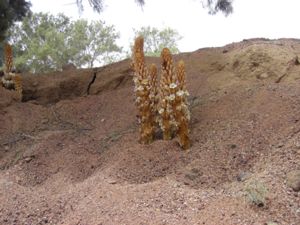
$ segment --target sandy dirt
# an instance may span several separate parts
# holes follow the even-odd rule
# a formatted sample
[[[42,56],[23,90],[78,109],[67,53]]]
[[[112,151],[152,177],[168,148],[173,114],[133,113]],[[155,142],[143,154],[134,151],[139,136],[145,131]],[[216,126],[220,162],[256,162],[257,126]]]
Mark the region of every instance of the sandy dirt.
[[[151,224],[257,225],[300,225],[300,193],[293,190],[287,183],[287,176],[291,171],[300,170],[300,65],[296,62],[300,52],[300,40],[286,39],[275,40],[251,39],[218,48],[200,49],[194,52],[175,55],[175,60],[183,59],[187,67],[187,85],[190,92],[191,128],[192,148],[187,151],[181,150],[176,139],[169,141],[157,140],[149,145],[138,144],[139,131],[134,102],[132,75],[129,59],[101,68],[77,70],[73,69],[39,76],[27,74],[23,76],[23,101],[19,103],[14,92],[0,88],[0,224],[5,225],[58,224],[62,225]],[[159,58],[146,58],[147,62],[159,64]]]

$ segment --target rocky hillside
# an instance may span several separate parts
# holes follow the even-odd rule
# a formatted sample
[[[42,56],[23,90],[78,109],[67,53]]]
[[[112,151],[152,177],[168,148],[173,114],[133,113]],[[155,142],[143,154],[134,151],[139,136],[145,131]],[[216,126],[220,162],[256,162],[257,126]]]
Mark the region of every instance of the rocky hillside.
[[[298,58],[300,54],[300,40],[288,39],[273,40],[261,39],[251,39],[217,48],[200,49],[194,52],[176,55],[174,60],[184,59],[187,71],[187,87],[190,92],[191,126],[192,148],[188,151],[182,151],[175,140],[169,141],[157,140],[148,146],[138,144],[138,127],[134,103],[132,73],[129,60],[94,69],[71,69],[50,74],[23,74],[23,100],[19,102],[14,92],[0,88],[0,224],[62,224],[69,225],[82,224],[203,224],[210,225],[249,224],[259,225],[266,224],[295,225],[300,224],[300,121],[300,64]],[[160,63],[159,58],[146,58],[147,63]]]

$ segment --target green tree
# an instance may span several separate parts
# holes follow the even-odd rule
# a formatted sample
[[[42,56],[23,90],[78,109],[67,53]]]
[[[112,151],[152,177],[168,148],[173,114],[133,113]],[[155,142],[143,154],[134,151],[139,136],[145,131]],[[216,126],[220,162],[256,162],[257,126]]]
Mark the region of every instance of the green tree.
[[[72,21],[62,13],[55,16],[48,14],[38,13],[26,18],[20,24],[16,24],[10,31],[10,42],[13,44],[16,55],[15,64],[17,69],[24,71],[29,71],[34,73],[41,72],[47,72],[61,69],[65,64],[74,63],[77,67],[88,66],[93,66],[96,61],[101,60],[103,64],[107,62],[107,58],[121,49],[115,44],[116,40],[119,36],[114,30],[114,26],[106,26],[102,21],[89,23],[85,20]]]
[[[233,0],[202,0],[202,3],[204,7],[209,9],[209,13],[213,15],[220,11],[224,13],[227,16],[233,12],[233,8],[232,4]]]
[[[15,24],[10,31],[10,41],[14,47],[14,51],[16,56],[15,63],[16,68],[23,71],[38,72],[46,72],[61,68],[62,65],[69,63],[69,59],[71,56],[68,46],[67,34],[69,34],[71,30],[70,26],[71,22],[70,19],[62,14],[55,16],[48,14],[38,13],[24,18],[21,24]]]
[[[30,12],[30,7],[31,5],[29,1],[23,0],[0,0],[0,43],[4,40],[6,36],[6,32],[12,25],[15,21],[19,21]]]
[[[159,56],[163,48],[165,47],[169,48],[172,53],[174,54],[179,53],[178,45],[178,41],[182,39],[182,37],[176,30],[169,28],[165,28],[161,30],[158,30],[160,29],[148,26],[147,27],[143,27],[139,30],[134,30],[135,36],[143,36],[144,38],[144,49],[145,55],[152,56]]]
[[[220,11],[221,12],[223,12],[226,16],[233,12],[233,8],[232,4],[233,0],[200,0],[204,8],[208,8],[210,14],[215,14]],[[96,12],[100,13],[103,9],[103,4],[104,0],[88,0],[88,1],[90,5]],[[83,3],[82,5],[83,0],[76,0],[77,5],[80,10],[83,10]],[[138,5],[144,6],[145,4],[145,0],[135,0]]]
[[[116,58],[116,54],[120,53],[122,49],[116,44],[116,41],[120,36],[118,32],[116,32],[114,26],[106,26],[104,22],[100,21],[93,21],[89,24],[87,20],[79,20],[74,22],[72,28],[72,32],[70,36],[70,45],[72,46],[73,54],[73,62],[76,66],[87,65],[92,68],[97,61],[100,64],[105,64],[113,62]],[[80,49],[82,51],[77,51]]]

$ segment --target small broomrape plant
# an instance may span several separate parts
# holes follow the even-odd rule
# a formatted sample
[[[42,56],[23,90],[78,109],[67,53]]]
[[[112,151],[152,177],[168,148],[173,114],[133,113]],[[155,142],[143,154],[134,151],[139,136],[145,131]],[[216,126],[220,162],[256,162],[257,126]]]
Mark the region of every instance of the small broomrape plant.
[[[160,82],[160,97],[159,108],[158,113],[159,111],[160,117],[159,124],[163,132],[163,140],[170,140],[172,137],[172,132],[176,126],[173,109],[174,109],[175,98],[176,88],[177,87],[175,73],[174,75],[174,70],[172,56],[168,48],[163,48],[161,55],[161,62],[162,68],[161,73],[162,71]]]
[[[4,63],[5,61],[4,75],[1,80],[2,85],[6,88],[8,89],[12,89],[16,90],[19,95],[20,99],[22,99],[22,81],[21,76],[12,72],[13,62],[13,54],[11,45],[10,45],[6,43],[4,49]]]
[[[22,98],[22,90],[23,92],[22,84],[22,80],[21,76],[16,74],[17,75],[13,76],[14,88],[17,93],[18,93],[20,100],[21,102]]]
[[[190,112],[188,108],[188,104],[187,97],[189,94],[186,88],[186,80],[185,65],[183,61],[181,59],[177,65],[176,69],[177,79],[176,95],[175,99],[174,110],[175,114],[175,118],[177,125],[178,128],[177,133],[179,139],[179,143],[182,148],[185,149],[191,148],[190,147],[189,131],[188,124],[190,120]]]
[[[133,81],[134,79],[136,100],[135,101],[138,108],[141,126],[140,129],[140,143],[147,144],[153,142],[154,130],[154,123],[155,123],[153,114],[155,110],[153,109],[154,105],[153,103],[154,99],[151,87],[156,82],[154,82],[156,75],[156,68],[152,67],[150,75],[145,65],[143,47],[144,41],[143,37],[138,37],[135,41],[133,49],[133,66],[135,71]]]

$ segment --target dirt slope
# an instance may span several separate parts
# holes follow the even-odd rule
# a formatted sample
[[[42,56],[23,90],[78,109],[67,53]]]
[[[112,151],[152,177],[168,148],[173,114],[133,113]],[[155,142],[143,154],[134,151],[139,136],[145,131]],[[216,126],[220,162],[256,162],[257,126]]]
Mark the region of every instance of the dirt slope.
[[[132,73],[129,59],[101,68],[65,71],[44,75],[24,75],[24,93],[23,102],[17,103],[15,93],[0,88],[0,224],[60,224],[67,225],[132,224],[155,224],[258,225],[269,224],[300,225],[300,193],[292,190],[287,184],[287,174],[294,170],[300,170],[300,66],[297,58],[300,54],[300,41],[291,39],[270,40],[254,39],[232,44],[219,48],[208,48],[175,56],[175,60],[183,59],[187,66],[188,87],[190,94],[192,148],[188,151],[182,151],[175,140],[169,141],[156,140],[152,145],[138,145],[138,127],[134,103]],[[147,58],[147,62],[159,64],[159,58]]]

